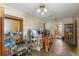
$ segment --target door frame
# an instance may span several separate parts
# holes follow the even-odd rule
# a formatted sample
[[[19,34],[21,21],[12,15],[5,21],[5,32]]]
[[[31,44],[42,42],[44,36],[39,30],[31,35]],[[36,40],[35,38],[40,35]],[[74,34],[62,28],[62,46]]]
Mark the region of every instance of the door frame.
[[[0,29],[1,27],[0,32],[0,37],[1,35],[0,39],[0,43],[1,45],[0,50],[1,48],[0,53],[1,51],[0,55],[3,56],[4,54],[4,42],[3,44],[4,40],[4,17],[2,17],[4,16],[0,17]]]
[[[24,33],[23,32],[23,18],[14,16],[12,15],[5,14],[4,20],[6,18],[7,19],[20,21],[20,32]],[[23,35],[22,34],[21,39],[23,39]]]
[[[4,54],[4,49],[3,51],[4,46],[4,42],[3,44],[4,38],[4,7],[2,6],[0,6],[0,56],[3,56]]]
[[[5,18],[9,19],[16,20],[20,21],[21,27],[20,25],[20,30],[23,34],[23,18],[18,17],[6,14],[4,14],[4,15],[0,17],[0,29],[1,27],[0,31],[0,35],[1,47],[1,51],[0,49],[1,53],[0,55],[3,56],[5,56],[4,43],[4,22]],[[22,34],[21,39],[23,39],[23,35]]]

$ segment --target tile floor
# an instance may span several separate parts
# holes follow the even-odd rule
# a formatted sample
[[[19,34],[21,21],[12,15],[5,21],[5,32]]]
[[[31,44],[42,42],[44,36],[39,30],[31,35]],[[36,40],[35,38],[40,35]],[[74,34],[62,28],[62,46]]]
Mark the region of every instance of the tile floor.
[[[68,46],[65,42],[60,39],[53,39],[53,43],[51,47],[52,48],[50,48],[48,53],[43,50],[39,51],[41,52],[35,51],[33,51],[33,56],[78,56],[77,49],[77,48],[72,47]]]

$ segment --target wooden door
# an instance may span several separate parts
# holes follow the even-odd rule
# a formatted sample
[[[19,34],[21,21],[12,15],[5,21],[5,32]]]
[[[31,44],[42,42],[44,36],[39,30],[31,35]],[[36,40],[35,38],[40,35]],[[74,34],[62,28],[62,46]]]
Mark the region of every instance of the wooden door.
[[[3,52],[4,45],[3,44],[3,31],[4,33],[3,28],[3,24],[4,18],[3,20],[4,12],[4,8],[0,6],[0,56],[3,55],[4,55]]]
[[[1,22],[2,22],[0,17],[0,57],[1,55]]]

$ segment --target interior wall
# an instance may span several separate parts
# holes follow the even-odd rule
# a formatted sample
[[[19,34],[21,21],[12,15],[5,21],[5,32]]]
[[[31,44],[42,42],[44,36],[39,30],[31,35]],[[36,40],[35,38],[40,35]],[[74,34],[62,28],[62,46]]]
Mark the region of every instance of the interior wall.
[[[73,23],[73,18],[71,16],[70,18],[67,18],[61,19],[61,21],[64,25],[65,24]]]
[[[24,35],[28,35],[27,34],[28,29],[34,28],[39,29],[42,27],[43,20],[41,20],[31,15],[27,14],[25,14],[25,13],[21,11],[16,9],[17,8],[13,8],[9,6],[3,5],[5,8],[5,14],[13,15],[18,17],[22,17],[24,19],[23,22],[23,27]],[[51,34],[55,35],[53,34],[55,34],[55,30],[56,26],[55,20],[47,20],[46,23],[46,28],[50,30]],[[60,19],[60,22],[64,23],[62,24],[71,23],[72,22],[72,18],[63,18],[65,19]]]
[[[73,22],[73,18],[72,17],[68,18],[59,19],[58,18],[57,23],[55,19],[49,20],[46,21],[46,28],[49,29],[52,35],[55,35],[56,24],[58,24],[62,23],[62,25],[72,23]],[[64,28],[62,28],[62,37],[64,34]]]
[[[28,34],[27,33],[28,29],[34,28],[39,29],[41,26],[42,21],[39,19],[35,17],[34,17],[31,15],[24,13],[24,12],[12,7],[1,4],[3,7],[4,5],[5,10],[5,14],[11,15],[19,17],[22,17],[23,19],[23,30],[24,36]]]
[[[36,18],[30,15],[31,16],[27,15],[26,16],[26,20],[24,22],[24,27],[25,25],[24,30],[24,34],[27,35],[28,28],[29,29],[38,29],[39,30],[42,26],[42,20]]]

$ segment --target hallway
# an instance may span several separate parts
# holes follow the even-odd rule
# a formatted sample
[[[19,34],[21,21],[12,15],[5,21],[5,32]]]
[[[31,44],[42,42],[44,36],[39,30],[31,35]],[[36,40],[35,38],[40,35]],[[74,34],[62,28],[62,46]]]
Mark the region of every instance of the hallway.
[[[77,3],[78,4],[74,4],[70,3],[72,4],[66,3],[68,4],[57,3],[53,4],[55,3],[22,3],[24,4],[20,3],[19,4],[17,3],[13,3],[11,4],[7,3],[3,3],[1,4],[0,5],[0,10],[1,14],[0,19],[0,29],[1,27],[0,34],[1,34],[0,37],[1,38],[0,43],[0,55],[3,56],[7,56],[5,55],[10,56],[8,55],[12,56],[16,55],[17,56],[24,56],[28,55],[37,56],[76,56],[78,55],[79,57],[79,25],[78,27],[79,23],[79,4]],[[72,47],[67,44],[71,44],[73,46],[78,46],[76,47]],[[42,48],[45,47],[45,50]],[[64,8],[65,6],[65,10]],[[51,44],[52,42],[52,46]],[[46,52],[47,50],[48,52]],[[18,7],[19,6],[21,7]],[[48,50],[49,48],[49,51]],[[29,50],[31,51],[28,51]]]
[[[76,48],[69,47],[65,42],[60,39],[53,39],[53,43],[50,49],[49,48],[49,52],[47,53],[43,50],[40,51],[42,52],[33,51],[33,56],[77,56],[77,52]]]

